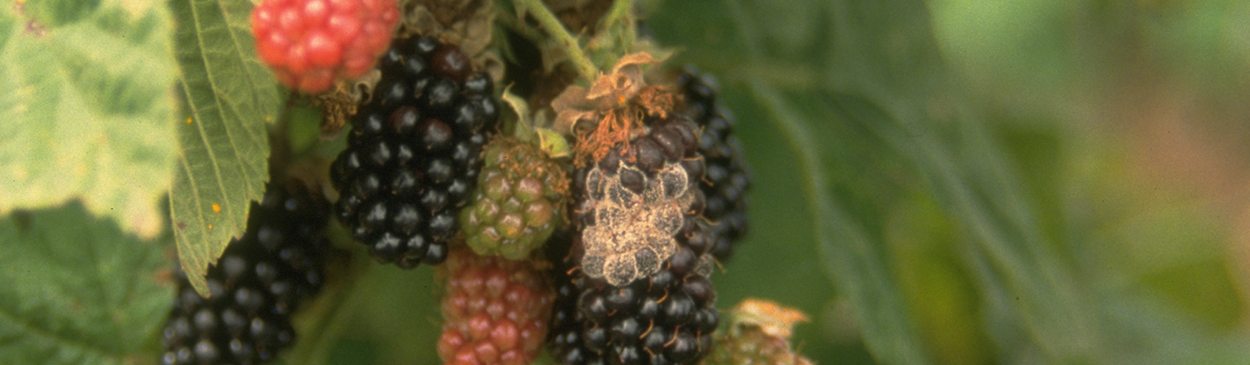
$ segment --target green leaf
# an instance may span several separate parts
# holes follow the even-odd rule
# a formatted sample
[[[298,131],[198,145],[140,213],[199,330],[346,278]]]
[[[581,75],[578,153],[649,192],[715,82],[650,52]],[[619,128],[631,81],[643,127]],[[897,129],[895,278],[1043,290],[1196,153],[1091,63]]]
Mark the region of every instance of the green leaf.
[[[668,3],[651,23],[663,43],[684,45],[688,52],[677,55],[680,60],[699,61],[699,65],[723,79],[723,101],[738,115],[740,135],[757,177],[751,208],[753,224],[750,239],[741,246],[744,251],[760,245],[762,251],[795,250],[789,246],[807,246],[812,253],[786,261],[786,267],[809,267],[814,260],[837,285],[838,292],[848,298],[860,324],[864,341],[878,361],[885,363],[928,363],[929,358],[893,268],[893,259],[882,240],[883,224],[880,211],[901,184],[889,175],[904,163],[899,153],[882,148],[879,138],[865,132],[859,122],[846,112],[822,107],[831,101],[828,95],[812,95],[815,91],[836,89],[827,76],[830,65],[826,56],[834,7],[821,2],[750,4],[731,1]],[[797,327],[796,342],[830,343],[832,335],[804,339],[804,326]],[[734,288],[736,283],[729,283],[739,262],[728,263],[729,278],[718,279],[718,286]],[[820,313],[826,302],[795,305],[810,313]],[[817,362],[834,360],[836,353],[812,353]],[[793,228],[809,232],[806,240],[794,241]],[[807,285],[803,292],[828,292],[829,288],[814,288]],[[800,285],[825,282],[807,279],[790,281]],[[769,193],[771,183],[780,185],[781,193]],[[664,39],[664,30],[674,35],[672,42]],[[772,180],[774,173],[791,175]],[[760,193],[784,195],[762,197]],[[688,22],[697,15],[701,22]],[[773,222],[772,216],[786,217]],[[734,255],[737,261],[746,253]],[[786,303],[788,297],[776,297]],[[775,228],[769,224],[787,225]]]
[[[1134,326],[1124,326],[1123,308],[1155,308],[1151,294],[1097,282],[1122,280],[1116,273],[1071,260],[1083,246],[1061,225],[1081,217],[1063,217],[1064,209],[1048,209],[1029,192],[1028,174],[1007,155],[975,104],[967,102],[959,80],[952,78],[936,46],[925,4],[917,0],[759,3],[726,0],[717,2],[671,2],[649,23],[665,43],[686,46],[678,61],[691,61],[723,78],[723,98],[739,117],[741,137],[757,174],[757,190],[767,184],[791,184],[791,193],[752,200],[753,237],[742,245],[771,244],[770,250],[794,250],[782,230],[754,222],[777,224],[774,214],[803,220],[812,240],[796,242],[820,248],[820,261],[854,309],[866,345],[878,362],[889,363],[926,363],[935,359],[934,343],[925,343],[920,323],[934,302],[908,301],[898,277],[907,259],[890,250],[883,236],[888,214],[908,206],[907,199],[933,200],[958,228],[954,238],[942,242],[968,277],[978,302],[965,304],[979,313],[983,333],[996,340],[981,351],[1002,356],[1008,362],[1027,360],[1047,363],[1122,362],[1119,356],[1176,343],[1233,342],[1241,340],[1204,333],[1194,326],[1172,320],[1176,314],[1153,311],[1151,316],[1133,316]],[[1141,362],[1188,363],[1203,358],[1206,349],[1180,353],[1152,352]],[[765,180],[787,172],[777,166],[797,165],[798,176]],[[1221,345],[1210,350],[1222,357],[1238,354]],[[776,158],[778,144],[790,147],[789,156]],[[808,265],[809,258],[786,262],[786,267]],[[784,268],[748,268],[756,273]],[[810,287],[807,280],[794,280],[795,285]],[[827,361],[834,356],[814,356],[815,361]],[[738,262],[729,263],[730,279]]]
[[[34,211],[19,211],[0,222],[0,293],[0,364],[133,364],[136,358],[152,358],[152,354],[142,350],[159,330],[173,297],[167,283],[160,283],[161,273],[169,274],[167,263],[162,254],[167,245],[150,241],[142,241],[124,232],[113,222],[92,217],[76,202],[64,206]]]
[[[240,0],[196,0],[170,2],[178,24],[176,35],[177,59],[182,69],[179,90],[184,102],[185,120],[177,123],[181,147],[174,185],[171,189],[171,212],[180,259],[191,283],[202,295],[209,295],[203,277],[209,265],[216,261],[232,237],[240,236],[246,228],[246,218],[251,201],[261,199],[268,176],[267,158],[269,153],[265,123],[276,119],[282,98],[274,78],[257,57],[250,29],[249,16],[253,4]]]
[[[169,187],[176,149],[173,124],[175,68],[169,36],[173,27],[165,6],[147,6],[121,1],[30,1],[19,3],[7,1],[0,5],[0,91],[0,157],[0,215],[18,209],[56,206],[79,197],[90,212],[117,220],[126,230],[152,238],[161,230],[160,200]]]
[[[962,102],[956,82],[948,78],[929,27],[924,4],[912,1],[761,4],[726,1],[715,4],[691,5],[686,14],[716,14],[712,6],[727,9],[726,16],[699,23],[674,24],[692,60],[710,60],[702,66],[729,77],[726,89],[747,89],[755,106],[768,111],[764,121],[783,131],[803,169],[802,194],[809,198],[810,225],[827,267],[842,294],[849,298],[861,322],[865,342],[879,361],[886,363],[924,363],[930,360],[910,307],[924,303],[906,303],[894,267],[896,259],[883,242],[883,215],[895,200],[906,198],[899,191],[917,191],[934,196],[971,238],[965,257],[984,293],[995,298],[995,320],[1023,333],[1053,361],[1089,360],[1096,335],[1091,318],[1081,309],[1084,302],[1070,270],[1057,255],[1053,238],[1046,237],[1034,222],[1035,211],[1017,186],[1021,185],[996,146]],[[750,135],[742,137],[751,148]]]

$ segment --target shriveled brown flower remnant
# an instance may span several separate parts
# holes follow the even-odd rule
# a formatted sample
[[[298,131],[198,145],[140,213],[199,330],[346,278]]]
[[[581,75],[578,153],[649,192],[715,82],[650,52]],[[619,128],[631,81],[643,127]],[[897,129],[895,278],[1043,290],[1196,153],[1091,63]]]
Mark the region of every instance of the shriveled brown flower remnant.
[[[614,146],[621,143],[628,143],[630,139],[643,133],[642,119],[648,114],[664,117],[675,105],[674,95],[664,85],[646,85],[641,66],[658,62],[648,53],[634,53],[622,57],[613,68],[611,73],[599,76],[589,89],[576,85],[570,86],[551,103],[557,115],[554,126],[557,132],[573,135],[578,141],[574,148],[575,162],[581,167],[592,160],[600,160]]]

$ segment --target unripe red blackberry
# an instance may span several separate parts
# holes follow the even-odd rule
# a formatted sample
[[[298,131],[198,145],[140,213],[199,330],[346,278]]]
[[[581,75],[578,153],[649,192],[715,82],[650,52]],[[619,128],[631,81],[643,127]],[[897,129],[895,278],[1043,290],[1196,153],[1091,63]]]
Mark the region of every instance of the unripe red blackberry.
[[[447,240],[458,230],[457,211],[465,205],[474,188],[481,165],[481,151],[498,118],[498,104],[493,95],[493,83],[486,73],[471,73],[464,56],[455,45],[443,44],[428,36],[397,39],[380,61],[382,76],[370,98],[353,118],[347,147],[332,165],[331,180],[340,193],[334,212],[357,241],[367,246],[379,262],[394,263],[403,268],[413,268],[420,263],[439,264],[447,257]]]
[[[548,323],[552,302],[552,295],[545,273],[534,266],[533,262],[508,260],[494,256],[480,256],[462,246],[451,252],[447,261],[438,271],[447,279],[446,294],[442,302],[443,332],[437,349],[445,364],[466,365],[488,365],[492,364],[521,365],[529,364],[539,353],[548,331]]]
[[[734,133],[735,119],[718,99],[716,82],[709,76],[700,74],[694,67],[687,67],[677,81],[685,99],[683,112],[693,120],[701,130],[698,149],[706,164],[706,174],[699,184],[706,197],[706,207],[703,214],[710,221],[716,238],[710,253],[719,260],[726,261],[732,254],[733,244],[745,236],[748,230],[747,204],[747,193],[751,185],[751,173],[745,158],[742,145]]]
[[[241,238],[231,241],[217,265],[209,268],[206,279],[212,294],[208,299],[200,297],[180,270],[178,294],[163,334],[164,352],[161,359],[162,364],[216,364],[235,363],[254,364],[268,362],[295,340],[290,315],[307,299],[318,292],[322,284],[324,257],[329,246],[321,232],[328,219],[329,210],[326,204],[303,190],[288,191],[271,183],[261,203],[252,203],[246,232]]]
[[[396,0],[264,0],[255,7],[251,16],[251,24],[258,54],[274,73],[278,80],[289,87],[307,93],[319,93],[330,89],[336,79],[355,79],[371,69],[379,55],[383,53],[391,39],[392,32],[399,19],[399,11]]]
[[[546,158],[546,154],[535,146],[507,138],[497,138],[487,146],[484,155],[484,166],[479,178],[479,184],[471,205],[461,211],[462,230],[466,235],[466,242],[478,255],[498,255],[511,260],[523,259],[542,244],[560,224],[563,216],[564,196],[568,188],[567,174],[561,165]]]

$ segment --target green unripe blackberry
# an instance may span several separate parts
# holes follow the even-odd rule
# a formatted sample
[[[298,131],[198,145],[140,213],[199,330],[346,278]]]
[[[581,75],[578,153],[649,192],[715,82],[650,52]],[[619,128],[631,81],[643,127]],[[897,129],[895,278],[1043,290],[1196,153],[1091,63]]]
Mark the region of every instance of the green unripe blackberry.
[[[709,355],[703,360],[702,365],[812,365],[811,361],[794,350],[789,341],[795,323],[808,321],[807,316],[795,309],[783,307],[775,303],[763,300],[746,299],[729,312],[728,325],[718,329],[714,336],[717,344]]]
[[[568,188],[567,173],[561,165],[547,158],[544,152],[532,145],[508,138],[497,138],[486,146],[483,158],[484,166],[479,176],[478,187],[471,200],[471,205],[461,211],[462,230],[466,235],[466,243],[479,255],[493,255],[515,260],[526,258],[531,251],[540,246],[562,222],[565,192]]]

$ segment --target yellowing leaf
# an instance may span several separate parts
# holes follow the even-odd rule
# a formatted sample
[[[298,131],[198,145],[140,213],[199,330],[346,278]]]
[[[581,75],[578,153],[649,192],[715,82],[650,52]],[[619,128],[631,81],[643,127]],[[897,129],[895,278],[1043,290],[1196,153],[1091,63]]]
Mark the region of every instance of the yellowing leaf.
[[[173,29],[164,7],[152,7],[138,14],[116,2],[30,2],[0,7],[0,91],[0,154],[0,216],[16,209],[54,206],[79,198],[89,212],[115,219],[126,229],[149,238],[160,232],[162,222],[159,203],[170,183],[175,150],[172,88],[176,71],[168,35]]]

